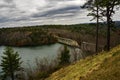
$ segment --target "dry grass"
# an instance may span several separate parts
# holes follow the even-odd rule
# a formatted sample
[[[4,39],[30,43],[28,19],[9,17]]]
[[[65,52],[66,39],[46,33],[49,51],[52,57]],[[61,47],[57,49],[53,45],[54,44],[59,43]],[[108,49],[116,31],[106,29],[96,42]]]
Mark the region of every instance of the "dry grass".
[[[51,75],[50,77],[45,80],[120,80],[120,46],[118,46],[116,47],[109,52],[102,52],[97,55],[92,56],[88,57],[84,60],[81,60],[76,63],[64,68],[63,68],[56,72],[52,74]]]

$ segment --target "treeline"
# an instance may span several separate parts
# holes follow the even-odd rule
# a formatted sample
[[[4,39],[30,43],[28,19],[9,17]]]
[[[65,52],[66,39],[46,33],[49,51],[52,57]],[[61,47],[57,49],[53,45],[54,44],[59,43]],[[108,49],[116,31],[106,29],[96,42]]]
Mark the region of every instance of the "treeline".
[[[1,28],[0,30],[0,34],[3,32],[14,32],[18,31],[22,32],[27,31],[34,31],[32,32],[38,31],[42,33],[43,31],[43,33],[48,31],[48,29],[55,29],[70,30],[72,32],[78,32],[82,34],[86,33],[87,34],[95,35],[96,23],[88,23],[84,24],[80,24],[66,25],[44,25],[30,26],[19,27],[7,28]],[[99,33],[100,34],[104,36],[106,35],[106,29],[105,31],[106,27],[106,23],[99,23],[99,30],[100,28]],[[113,31],[117,30],[118,28],[119,30],[118,23],[116,26],[115,24],[112,28]]]
[[[51,44],[56,42],[56,40],[53,35],[52,35],[44,29],[35,27],[24,27],[20,28],[4,28],[0,29],[0,45],[11,46],[36,46],[40,45]]]
[[[86,24],[82,24],[66,25],[43,25],[23,27],[6,28],[1,28],[0,31],[0,45],[18,46],[35,46],[47,44],[51,44],[56,42],[58,41],[54,38],[54,34],[55,35],[62,37],[69,38],[75,40],[80,44],[84,41],[88,42],[93,43],[95,42],[96,30],[96,23],[90,23]],[[106,42],[105,37],[106,39],[106,28],[107,28],[105,23],[99,23],[99,31],[98,33],[100,38],[99,39],[99,43],[104,46],[105,42]],[[120,43],[119,38],[119,29],[120,31],[119,27],[116,27],[116,24],[113,28],[112,26],[111,37],[112,39],[110,40],[114,43],[111,43],[111,46],[115,46],[116,44]]]

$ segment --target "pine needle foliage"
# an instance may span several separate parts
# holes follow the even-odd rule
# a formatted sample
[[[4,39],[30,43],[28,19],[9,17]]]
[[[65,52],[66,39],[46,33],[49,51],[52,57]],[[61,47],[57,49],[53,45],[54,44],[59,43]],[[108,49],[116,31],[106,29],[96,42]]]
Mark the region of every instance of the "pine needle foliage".
[[[1,74],[2,72],[1,78],[2,76],[2,80],[5,80],[7,78],[11,78],[11,80],[15,80],[15,72],[22,70],[21,69],[21,63],[23,62],[20,61],[21,59],[19,56],[18,52],[14,52],[14,50],[10,47],[6,47],[4,52],[2,53],[5,55],[2,56],[1,65],[0,66],[2,67],[2,71]]]

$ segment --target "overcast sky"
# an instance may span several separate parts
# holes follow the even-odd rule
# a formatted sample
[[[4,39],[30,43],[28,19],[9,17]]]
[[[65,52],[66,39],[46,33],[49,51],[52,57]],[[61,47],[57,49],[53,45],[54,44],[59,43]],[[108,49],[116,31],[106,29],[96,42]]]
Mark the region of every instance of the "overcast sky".
[[[52,24],[74,24],[90,22],[90,17],[86,16],[88,12],[89,11],[80,8],[80,6],[84,4],[85,2],[85,0],[0,0],[0,27],[16,26],[20,26],[35,25]],[[114,20],[120,20],[120,10],[118,11],[117,11],[114,17]]]

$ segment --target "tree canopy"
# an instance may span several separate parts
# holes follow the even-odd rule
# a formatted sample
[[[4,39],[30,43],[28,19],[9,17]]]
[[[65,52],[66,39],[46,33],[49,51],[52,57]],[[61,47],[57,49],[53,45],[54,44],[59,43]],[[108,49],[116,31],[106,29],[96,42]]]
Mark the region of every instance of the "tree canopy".
[[[20,70],[21,68],[21,63],[23,63],[19,60],[22,58],[20,58],[18,53],[17,52],[13,52],[15,51],[10,47],[6,47],[4,53],[3,51],[4,56],[3,54],[1,64],[0,66],[2,67],[2,75],[3,73],[2,78],[4,80],[9,77],[11,77],[12,80],[14,80],[14,78],[15,72]]]

